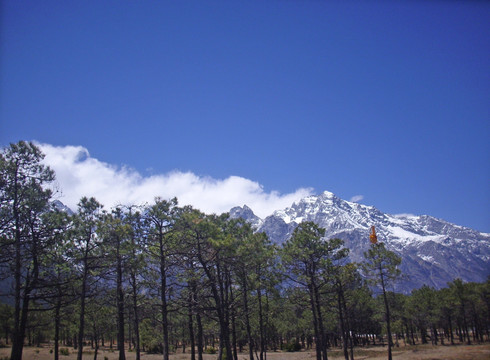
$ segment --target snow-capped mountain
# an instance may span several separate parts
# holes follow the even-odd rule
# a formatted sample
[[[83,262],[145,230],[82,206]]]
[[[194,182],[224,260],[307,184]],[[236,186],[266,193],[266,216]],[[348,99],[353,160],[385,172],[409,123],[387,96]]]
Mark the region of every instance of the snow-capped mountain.
[[[325,192],[318,196],[309,196],[293,204],[288,208],[274,212],[271,216],[260,220],[248,206],[232,208],[230,212],[231,217],[241,217],[250,222],[257,231],[266,233],[273,242],[281,243],[288,239],[297,225],[303,221],[312,221],[326,229],[326,238],[339,238],[345,241],[345,246],[350,249],[350,260],[358,262],[363,261],[363,253],[370,247],[369,234],[371,226],[375,226],[379,241],[384,242],[387,248],[402,257],[401,271],[409,277],[399,282],[394,290],[408,292],[425,284],[438,288],[445,287],[447,283],[459,277],[465,281],[483,282],[490,273],[490,234],[483,233],[429,216],[397,215],[386,214],[373,207],[340,199],[330,192]]]
[[[71,209],[60,201],[59,200],[55,200],[51,202],[51,206],[56,210],[67,213],[69,215],[73,215],[74,213]]]

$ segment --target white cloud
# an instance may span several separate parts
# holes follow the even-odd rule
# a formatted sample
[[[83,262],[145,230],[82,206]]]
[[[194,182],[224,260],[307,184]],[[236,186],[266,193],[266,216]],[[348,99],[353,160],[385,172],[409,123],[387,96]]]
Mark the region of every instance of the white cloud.
[[[59,200],[74,210],[82,196],[92,196],[107,207],[122,204],[138,204],[151,203],[156,196],[166,199],[177,197],[180,205],[191,205],[200,210],[207,213],[220,213],[229,211],[233,206],[241,206],[245,204],[252,208],[258,216],[263,217],[269,215],[274,211],[289,206],[295,201],[312,194],[313,188],[301,188],[292,193],[282,194],[276,191],[266,192],[259,183],[242,177],[230,176],[225,179],[217,179],[199,176],[191,172],[172,171],[166,174],[154,175],[145,177],[136,171],[126,167],[117,167],[91,157],[87,149],[81,146],[54,146],[47,144],[37,144],[46,156],[43,162],[55,170],[58,186],[60,190]]]
[[[356,203],[361,201],[365,198],[364,197],[363,195],[356,195],[352,197],[351,196],[350,202],[354,202]]]
[[[416,215],[411,213],[401,213],[399,214],[394,214],[392,215],[396,218],[402,219],[407,218],[416,217]]]

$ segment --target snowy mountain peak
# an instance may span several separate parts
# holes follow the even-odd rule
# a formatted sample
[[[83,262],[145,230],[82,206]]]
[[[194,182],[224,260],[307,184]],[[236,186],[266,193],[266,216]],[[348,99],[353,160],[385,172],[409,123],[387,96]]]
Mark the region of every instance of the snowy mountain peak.
[[[74,213],[71,209],[60,201],[59,200],[55,200],[51,202],[51,206],[56,210],[67,213],[69,215],[73,215]]]
[[[257,228],[261,226],[263,222],[264,221],[257,216],[256,216],[252,210],[246,205],[242,206],[244,207],[235,207],[230,210],[230,216],[233,218],[242,218],[248,222],[255,228]]]
[[[405,292],[425,284],[439,288],[445,286],[447,282],[459,277],[467,281],[485,281],[490,272],[488,264],[490,260],[490,235],[450,223],[427,215],[417,216],[410,214],[389,215],[373,207],[340,199],[331,192],[326,191],[321,194],[309,196],[293,203],[290,207],[276,211],[265,219],[258,218],[249,207],[235,208],[230,212],[232,217],[242,217],[251,223],[257,231],[265,232],[273,242],[282,243],[290,237],[295,227],[303,221],[312,221],[326,229],[327,238],[337,237],[345,241],[345,245],[350,249],[350,257],[352,261],[363,261],[363,252],[369,248],[369,229],[374,225],[380,241],[384,242],[388,248],[402,256],[401,270],[411,276],[400,285]]]
[[[326,199],[328,198],[333,199],[333,198],[337,198],[337,196],[333,193],[328,191],[324,191],[319,197]]]

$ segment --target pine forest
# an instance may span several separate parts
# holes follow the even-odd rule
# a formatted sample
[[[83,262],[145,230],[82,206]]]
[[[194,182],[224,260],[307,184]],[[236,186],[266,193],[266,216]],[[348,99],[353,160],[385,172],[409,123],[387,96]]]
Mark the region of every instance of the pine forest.
[[[290,238],[281,244],[272,243],[264,233],[258,233],[244,220],[230,218],[229,214],[207,214],[189,206],[180,206],[177,199],[155,198],[151,204],[121,205],[108,210],[94,198],[82,197],[75,212],[63,211],[54,205],[57,197],[54,187],[55,173],[42,163],[43,153],[32,143],[21,141],[1,150],[0,159],[0,346],[10,349],[7,358],[20,360],[27,346],[48,346],[52,359],[57,360],[69,353],[79,359],[97,359],[103,349],[111,348],[120,360],[145,358],[150,353],[167,360],[178,354],[186,354],[185,359],[200,360],[204,358],[264,360],[271,354],[310,351],[316,360],[327,360],[333,353],[347,360],[356,358],[362,349],[379,345],[390,360],[398,346],[414,346],[418,344],[447,345],[483,343],[490,341],[490,283],[467,283],[456,278],[441,290],[425,286],[406,294],[393,292],[393,284],[407,275],[399,271],[401,259],[374,236],[361,264],[347,262],[348,250],[341,239],[325,238],[325,230],[312,222],[302,222]]]

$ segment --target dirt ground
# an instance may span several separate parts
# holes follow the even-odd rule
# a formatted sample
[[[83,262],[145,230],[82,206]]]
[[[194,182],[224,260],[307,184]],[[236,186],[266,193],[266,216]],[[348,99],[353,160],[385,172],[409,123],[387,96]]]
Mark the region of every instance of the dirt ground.
[[[403,346],[393,349],[393,358],[400,360],[490,360],[490,343],[480,345],[459,345],[451,346],[447,345],[439,346],[424,345],[408,346]],[[370,348],[355,349],[354,356],[356,360],[379,360],[387,358],[387,349],[382,347],[370,347]],[[307,360],[316,358],[314,351],[303,351],[294,353],[280,352],[271,352],[267,353],[267,360]],[[28,360],[51,360],[55,358],[50,352],[51,347],[47,345],[41,348],[33,347],[24,347],[23,359]],[[97,360],[118,360],[118,353],[107,349],[101,349],[98,354]],[[333,350],[328,353],[329,360],[339,360],[344,359],[342,352],[339,350]],[[171,354],[170,360],[186,360],[190,359],[190,354]],[[60,355],[60,360],[76,360],[76,353],[73,349],[69,348],[70,354],[66,356]],[[161,360],[163,355],[158,355],[142,354],[142,360]],[[8,359],[10,352],[10,348],[0,348],[0,360]],[[90,348],[87,348],[83,356],[83,360],[93,360],[94,354]],[[134,360],[136,356],[134,352],[126,351],[126,360]],[[217,355],[205,355],[203,360],[212,360],[216,359]],[[243,353],[238,356],[238,360],[248,360],[248,355]]]

